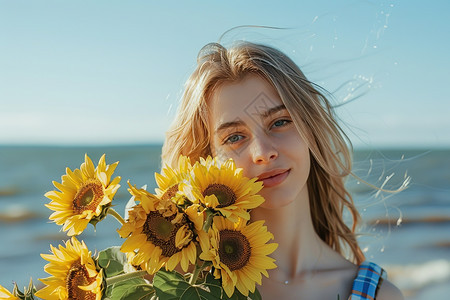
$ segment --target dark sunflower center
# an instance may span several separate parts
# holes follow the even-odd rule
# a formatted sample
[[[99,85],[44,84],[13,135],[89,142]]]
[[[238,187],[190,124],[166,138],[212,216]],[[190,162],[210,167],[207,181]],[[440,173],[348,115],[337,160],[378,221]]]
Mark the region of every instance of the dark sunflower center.
[[[235,202],[237,198],[235,194],[231,188],[223,184],[218,184],[214,183],[216,184],[211,184],[203,191],[203,195],[204,197],[212,195],[215,195],[218,200],[219,204],[217,207],[219,208],[229,206],[235,203]]]
[[[147,240],[154,244],[162,249],[162,255],[169,257],[182,250],[175,246],[175,239],[177,231],[187,222],[184,216],[180,222],[173,224],[172,225],[171,220],[175,218],[176,214],[166,217],[162,216],[159,212],[155,211],[151,211],[148,215],[145,223],[143,226],[143,233],[147,235]]]
[[[77,262],[73,263],[69,271],[66,278],[66,286],[68,294],[68,299],[72,300],[77,299],[96,300],[96,294],[91,292],[82,290],[77,286],[85,286],[91,284],[96,278],[89,278],[88,272],[85,266],[81,265],[80,261],[75,261]]]
[[[178,190],[178,184],[176,184],[167,189],[165,193],[163,194],[162,199],[163,200],[169,200],[176,195],[176,194]]]
[[[220,261],[222,262],[232,271],[240,269],[245,266],[246,266],[251,256],[251,248],[250,244],[248,240],[242,233],[238,231],[230,230],[226,229],[220,231],[219,252]]]
[[[103,197],[103,190],[102,186],[100,182],[95,181],[87,183],[80,188],[76,194],[73,200],[73,208],[76,213],[81,213],[86,210],[96,210],[97,206],[101,201]]]

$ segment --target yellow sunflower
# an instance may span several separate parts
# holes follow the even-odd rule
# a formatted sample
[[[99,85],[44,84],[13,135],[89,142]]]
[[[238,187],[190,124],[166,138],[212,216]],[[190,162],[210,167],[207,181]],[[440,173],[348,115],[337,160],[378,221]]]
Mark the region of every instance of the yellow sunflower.
[[[0,299],[5,300],[19,300],[19,298],[15,296],[11,293],[4,287],[1,284],[0,287]]]
[[[194,264],[196,260],[197,254],[194,231],[201,230],[203,223],[203,214],[199,209],[199,205],[191,205],[184,212],[180,212],[174,203],[169,199],[161,199],[143,189],[138,189],[130,185],[129,191],[138,203],[129,213],[129,218],[118,232],[121,237],[127,239],[121,247],[121,251],[126,253],[132,258],[130,262],[132,265],[139,266],[150,274],[155,274],[163,265],[168,270],[172,270],[179,264],[186,273],[189,263]]]
[[[180,155],[178,162],[178,168],[170,168],[169,166],[165,166],[162,170],[161,174],[155,172],[155,177],[158,188],[155,189],[157,196],[162,199],[167,200],[175,197],[179,189],[179,184],[189,178],[189,174],[192,168],[192,166],[188,157]],[[183,201],[183,197],[177,197],[177,200]],[[178,204],[184,204],[183,202]]]
[[[102,296],[103,272],[96,269],[95,263],[91,256],[91,251],[89,251],[84,242],[80,242],[74,237],[73,237],[65,243],[65,247],[59,244],[59,250],[51,245],[51,250],[53,254],[41,254],[42,257],[49,262],[45,267],[45,271],[53,276],[43,279],[38,279],[47,286],[36,292],[35,296],[45,299],[91,299],[100,300]]]
[[[198,199],[204,206],[213,208],[233,222],[237,222],[240,217],[248,221],[250,217],[248,210],[259,206],[264,202],[264,198],[257,194],[263,187],[262,182],[256,181],[257,178],[250,179],[244,176],[242,168],[236,168],[234,161],[230,159],[220,165],[217,158],[212,159],[209,155],[206,160],[202,158],[194,164],[192,172],[191,180],[189,184],[181,184],[180,189],[186,194],[189,199]]]
[[[235,286],[243,295],[248,296],[248,291],[255,292],[255,283],[261,284],[261,273],[268,277],[267,270],[275,268],[274,259],[267,256],[277,248],[278,244],[274,243],[266,243],[273,238],[273,235],[267,231],[267,227],[262,225],[264,221],[253,222],[247,225],[245,220],[241,219],[238,223],[234,223],[221,216],[214,217],[212,226],[208,233],[209,239],[207,239],[208,243],[201,242],[202,251],[200,258],[207,261],[212,261],[213,265],[215,269],[214,274],[215,278],[221,278],[224,290],[230,298],[234,292]]]
[[[69,168],[66,168],[66,174],[61,177],[62,183],[53,181],[54,186],[60,191],[53,190],[44,195],[52,201],[45,206],[54,211],[49,218],[59,225],[64,225],[62,229],[70,236],[81,234],[89,222],[95,224],[106,216],[107,209],[111,206],[111,202],[120,185],[119,184],[121,178],[117,177],[111,180],[112,175],[119,162],[106,166],[104,154],[100,159],[96,169],[87,154],[85,156],[85,162],[81,165],[80,169],[76,169],[72,172]]]

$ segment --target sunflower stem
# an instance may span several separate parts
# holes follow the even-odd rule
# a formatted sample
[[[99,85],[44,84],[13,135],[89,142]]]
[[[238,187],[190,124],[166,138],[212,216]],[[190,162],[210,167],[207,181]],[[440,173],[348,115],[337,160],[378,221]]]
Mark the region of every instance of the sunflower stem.
[[[205,265],[205,263],[204,263],[200,266],[197,264],[196,263],[194,271],[190,279],[189,284],[191,285],[195,284],[201,271],[204,269]]]
[[[213,218],[216,214],[217,213],[210,211],[212,210],[207,210],[206,213],[206,219],[203,226],[203,230],[206,232],[208,232],[213,220]]]
[[[135,272],[127,273],[114,276],[110,278],[106,278],[106,280],[107,286],[110,286],[118,282],[135,278],[143,277],[147,275],[148,274],[147,271],[137,271]]]
[[[111,215],[111,216],[115,217],[116,220],[122,225],[123,225],[125,224],[125,220],[123,219],[119,213],[112,208],[109,208],[107,212],[107,214]]]

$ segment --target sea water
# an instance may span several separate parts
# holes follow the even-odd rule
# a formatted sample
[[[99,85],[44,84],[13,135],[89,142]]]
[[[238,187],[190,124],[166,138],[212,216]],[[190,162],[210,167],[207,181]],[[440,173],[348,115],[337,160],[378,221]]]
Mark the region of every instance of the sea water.
[[[360,244],[368,260],[378,263],[388,271],[389,279],[399,287],[408,299],[445,299],[450,293],[450,150],[443,149],[427,150],[396,150],[371,151],[356,150],[354,154],[354,171],[356,178],[350,177],[347,183],[362,217],[362,226],[358,228]],[[43,268],[47,262],[40,257],[40,253],[50,253],[50,245],[57,246],[67,239],[66,233],[60,231],[60,227],[48,220],[51,211],[43,205],[50,201],[43,195],[54,188],[51,181],[60,181],[66,167],[77,169],[84,160],[84,153],[88,154],[96,164],[104,152],[108,164],[119,161],[115,174],[122,177],[121,186],[113,202],[117,211],[123,213],[125,205],[130,197],[126,187],[128,182],[139,187],[146,185],[149,191],[154,191],[155,185],[154,173],[160,171],[161,144],[140,146],[76,147],[0,146],[0,284],[12,291],[12,282],[17,282],[20,288],[27,285],[30,278],[39,286],[38,278],[48,277]],[[115,230],[121,226],[114,218],[108,217],[94,228],[90,224],[80,237],[93,252],[124,243]],[[389,192],[400,188],[409,181],[408,188],[396,193]],[[365,181],[387,191],[381,191],[369,186]]]

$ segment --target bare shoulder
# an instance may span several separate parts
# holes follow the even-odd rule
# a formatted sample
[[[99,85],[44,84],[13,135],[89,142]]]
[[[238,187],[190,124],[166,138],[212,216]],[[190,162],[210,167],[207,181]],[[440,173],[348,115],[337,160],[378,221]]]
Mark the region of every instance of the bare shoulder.
[[[400,290],[393,284],[389,281],[388,280],[384,280],[381,285],[376,298],[378,300],[404,300],[404,298]]]

